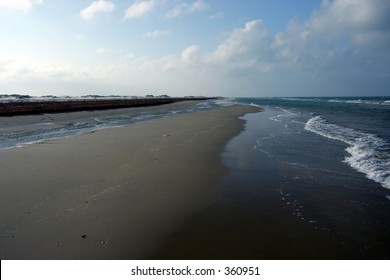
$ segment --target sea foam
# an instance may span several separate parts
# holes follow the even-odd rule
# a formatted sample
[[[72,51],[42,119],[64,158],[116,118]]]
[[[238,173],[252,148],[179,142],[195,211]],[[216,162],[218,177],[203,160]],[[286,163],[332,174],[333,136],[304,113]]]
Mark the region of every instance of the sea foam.
[[[330,139],[338,140],[346,143],[350,146],[345,150],[350,154],[343,160],[356,170],[365,174],[367,178],[371,179],[379,183],[385,188],[390,189],[390,143],[387,141],[377,136],[371,134],[365,133],[349,128],[344,127],[334,124],[328,122],[319,116],[317,116],[308,120],[305,126],[305,129]]]

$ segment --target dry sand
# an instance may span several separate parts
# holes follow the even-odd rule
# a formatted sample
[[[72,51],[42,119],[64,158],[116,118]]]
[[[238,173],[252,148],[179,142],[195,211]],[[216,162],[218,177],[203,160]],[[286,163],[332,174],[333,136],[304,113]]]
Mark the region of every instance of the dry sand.
[[[105,129],[75,137],[47,141],[22,148],[0,150],[0,259],[146,259],[158,249],[164,239],[178,227],[190,215],[208,205],[213,199],[214,187],[219,178],[227,171],[220,161],[220,154],[227,141],[243,129],[243,121],[237,118],[247,113],[259,111],[254,107],[237,105],[209,111],[194,113],[130,125],[126,127]]]

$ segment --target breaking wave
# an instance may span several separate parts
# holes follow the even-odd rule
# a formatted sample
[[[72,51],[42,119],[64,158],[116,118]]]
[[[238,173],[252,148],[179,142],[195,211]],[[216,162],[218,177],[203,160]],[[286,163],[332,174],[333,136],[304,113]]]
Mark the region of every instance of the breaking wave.
[[[365,174],[367,178],[379,183],[385,188],[390,189],[390,143],[387,141],[375,135],[362,132],[349,128],[344,127],[334,124],[328,122],[319,116],[317,116],[308,120],[305,126],[305,129],[327,138],[345,142],[350,146],[345,149],[349,154],[344,161],[356,170]]]

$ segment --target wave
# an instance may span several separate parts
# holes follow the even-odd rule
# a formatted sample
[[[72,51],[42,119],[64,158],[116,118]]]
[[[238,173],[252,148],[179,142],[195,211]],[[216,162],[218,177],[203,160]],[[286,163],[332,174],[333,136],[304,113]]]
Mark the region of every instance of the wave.
[[[366,177],[380,184],[385,188],[390,189],[390,143],[383,139],[374,135],[358,131],[330,123],[318,116],[308,119],[304,129],[310,131],[327,138],[341,141],[348,144],[350,146],[346,150],[349,154],[344,161],[357,171],[364,173]]]
[[[214,103],[215,104],[219,106],[224,107],[232,106],[236,104],[237,104],[236,98],[232,97],[234,98],[223,98],[215,100]]]
[[[387,100],[381,101],[383,100],[379,100],[361,99],[329,99],[328,102],[337,103],[356,104],[375,105],[389,106],[390,104],[390,102]]]
[[[273,121],[282,123],[283,122],[282,120],[286,118],[290,118],[297,115],[297,113],[294,113],[286,109],[280,107],[276,107],[277,109],[282,111],[287,114],[279,114],[276,116],[269,117],[269,119]]]
[[[279,99],[289,101],[295,101],[312,102],[322,102],[326,101],[320,98],[312,97],[282,97],[280,98],[276,98]]]
[[[257,108],[263,108],[261,106],[254,103],[250,103],[249,105]]]

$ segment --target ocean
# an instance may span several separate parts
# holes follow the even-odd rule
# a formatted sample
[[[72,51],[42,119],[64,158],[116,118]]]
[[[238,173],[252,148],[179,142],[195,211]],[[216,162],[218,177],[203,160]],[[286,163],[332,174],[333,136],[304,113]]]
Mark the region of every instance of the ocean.
[[[233,103],[249,104],[263,108],[262,112],[245,116],[246,124],[245,131],[230,141],[222,155],[222,159],[231,171],[220,183],[220,203],[230,201],[230,206],[225,208],[237,210],[238,219],[245,221],[245,217],[254,216],[253,220],[248,222],[248,235],[255,228],[258,236],[267,236],[268,243],[261,242],[257,249],[264,251],[264,255],[254,253],[254,257],[267,258],[278,258],[282,255],[291,258],[389,259],[390,255],[390,97],[328,97],[308,98],[238,98],[229,100]],[[271,244],[280,255],[272,255],[267,244]],[[298,239],[301,246],[295,246]],[[290,220],[289,215],[296,221]]]
[[[362,173],[368,178],[380,184],[383,188],[390,189],[390,97],[350,97],[346,98],[273,98],[237,99],[237,102],[258,105],[266,108],[267,113],[271,115],[268,120],[274,121],[274,125],[283,127],[279,135],[271,134],[264,138],[257,140],[256,149],[280,160],[301,166],[303,168],[316,168],[331,171],[334,164],[329,159],[342,156],[341,162],[348,165],[357,172]],[[275,143],[276,137],[280,147],[268,144]],[[280,138],[286,139],[284,143]],[[280,150],[281,146],[286,148]]]

